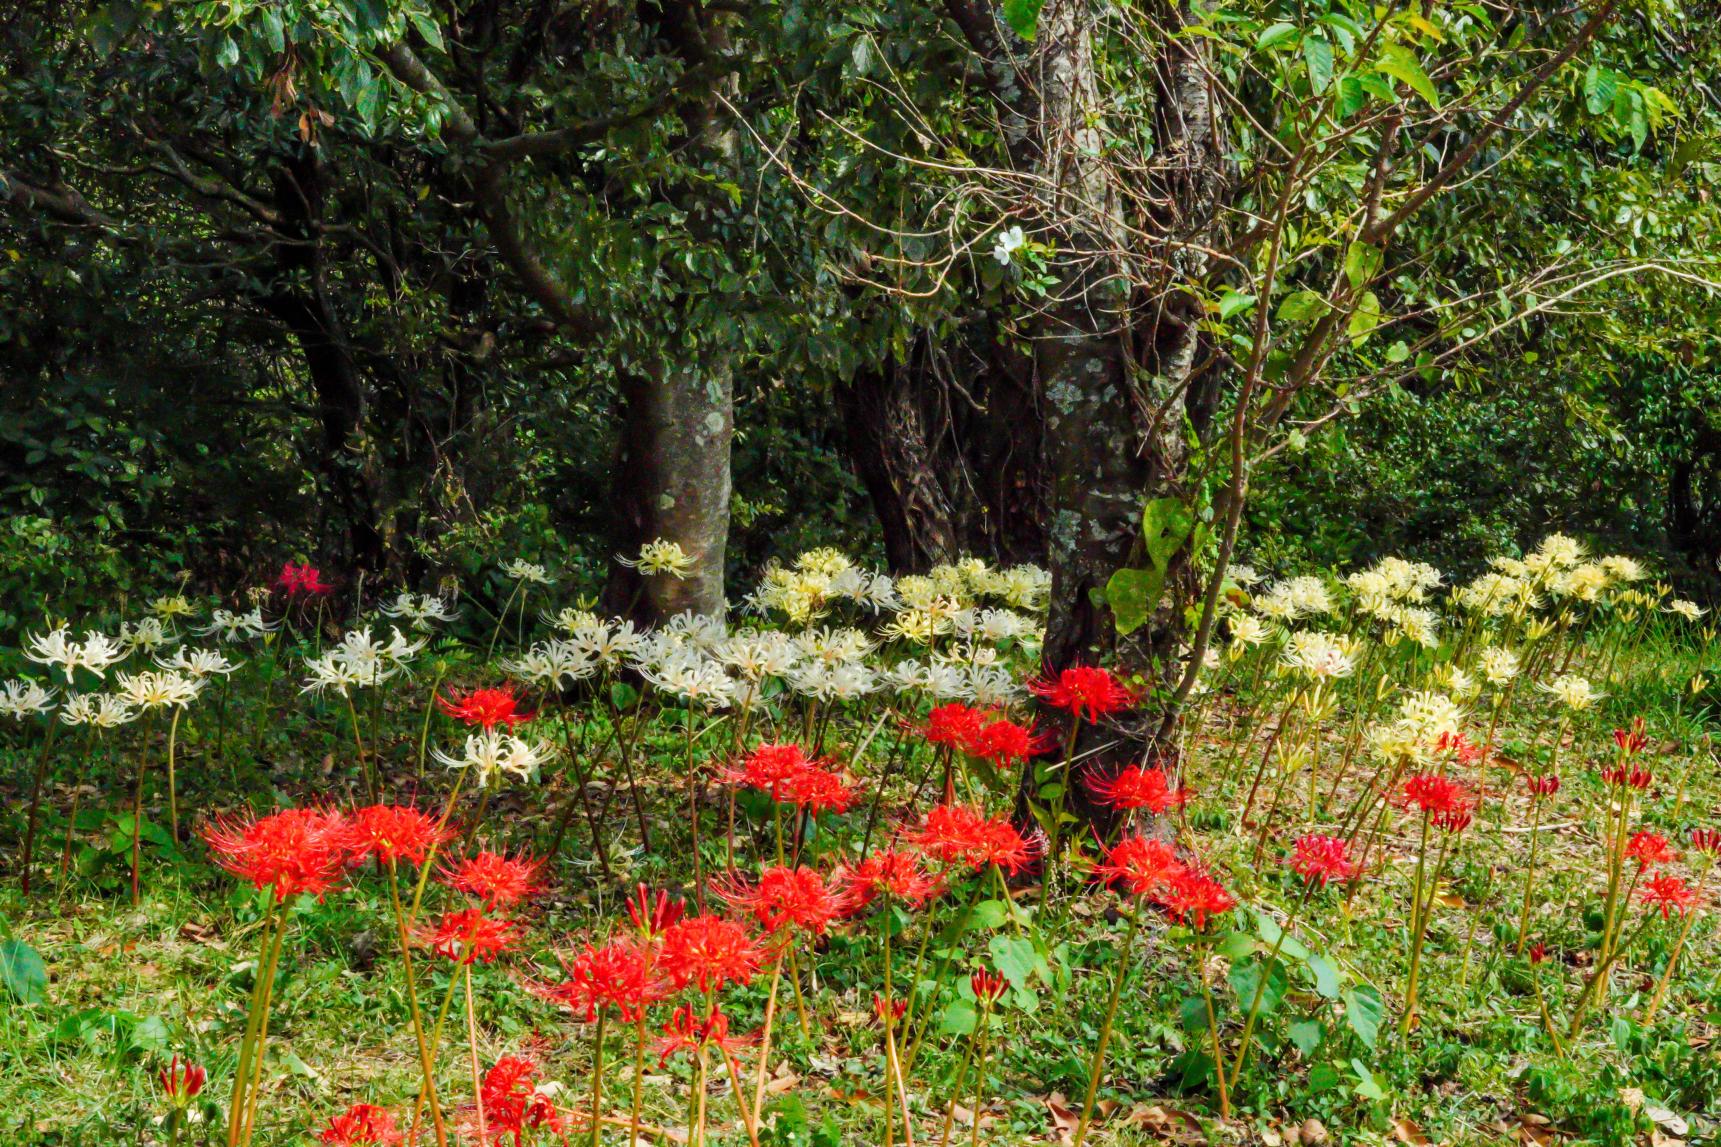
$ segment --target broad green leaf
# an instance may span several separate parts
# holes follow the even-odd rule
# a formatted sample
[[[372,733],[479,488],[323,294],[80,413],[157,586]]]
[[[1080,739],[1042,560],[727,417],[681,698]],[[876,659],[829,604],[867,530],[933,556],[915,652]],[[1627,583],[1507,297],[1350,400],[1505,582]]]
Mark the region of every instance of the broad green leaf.
[[[1180,498],[1160,498],[1151,500],[1144,507],[1142,530],[1145,543],[1151,563],[1161,571],[1167,570],[1171,559],[1189,536],[1194,523],[1194,515]]]
[[[1404,83],[1425,100],[1431,107],[1440,108],[1437,90],[1413,52],[1403,45],[1389,44],[1382,49],[1380,58],[1375,67],[1378,72]]]
[[[1334,61],[1334,55],[1331,43],[1320,35],[1305,36],[1302,45],[1303,58],[1308,69],[1310,85],[1315,94],[1324,93],[1332,81]]]
[[[1387,361],[1394,363],[1401,363],[1408,360],[1410,352],[1406,343],[1400,340],[1388,347],[1386,354]]]
[[[1292,323],[1308,321],[1322,315],[1328,308],[1328,304],[1323,296],[1315,291],[1304,289],[1289,294],[1281,303],[1276,316],[1280,321]]]
[[[1383,264],[1383,254],[1379,248],[1365,242],[1353,241],[1347,249],[1344,264],[1344,271],[1353,290],[1360,290],[1374,279],[1379,273]]]
[[[1263,51],[1293,39],[1297,33],[1297,26],[1287,22],[1277,22],[1264,29],[1256,40],[1256,51]]]
[[[1603,115],[1613,108],[1618,86],[1619,77],[1617,73],[1599,64],[1591,64],[1585,75],[1582,88],[1587,111],[1592,115]]]
[[[1304,962],[1312,975],[1317,993],[1325,999],[1338,999],[1341,991],[1340,977],[1336,967],[1326,956],[1313,952]]]
[[[1313,1053],[1320,1045],[1324,1032],[1322,1025],[1316,1020],[1304,1020],[1291,1023],[1288,1027],[1288,1035],[1292,1043],[1304,1057]]]
[[[1338,115],[1341,120],[1348,118],[1362,108],[1367,102],[1369,93],[1363,79],[1355,76],[1344,76],[1339,79],[1339,93],[1337,99],[1337,107]]]
[[[1381,305],[1378,296],[1372,291],[1365,291],[1359,298],[1347,325],[1347,334],[1353,346],[1361,346],[1382,322]]]
[[[1157,608],[1165,584],[1165,574],[1162,570],[1119,569],[1108,580],[1104,593],[1119,634],[1128,634],[1141,627]]]
[[[25,1004],[44,1004],[46,997],[47,973],[44,961],[38,952],[24,941],[9,937],[0,941],[0,982],[15,1001]]]
[[[1251,309],[1256,301],[1256,296],[1227,289],[1221,296],[1218,305],[1218,312],[1221,319],[1226,320],[1240,313],[1244,313]]]
[[[992,938],[988,945],[988,950],[997,969],[1017,990],[1027,986],[1031,977],[1038,975],[1044,983],[1051,983],[1050,970],[1044,958],[1035,947],[1032,941],[1024,937],[997,935]]]
[[[1384,1012],[1384,1004],[1377,990],[1371,986],[1363,984],[1344,991],[1342,995],[1347,1023],[1364,1045],[1371,1049],[1375,1048],[1379,1028]]]
[[[944,1009],[940,1018],[940,1033],[950,1035],[965,1035],[974,1031],[977,1025],[978,1014],[975,1004],[971,1001],[959,999],[952,1002]]]
[[[1007,908],[1001,900],[989,899],[975,905],[969,917],[968,926],[969,930],[993,930],[1002,925],[1008,918]]]
[[[1358,1059],[1352,1057],[1350,1064],[1359,1081],[1354,1093],[1361,1097],[1379,1102],[1387,1097],[1385,1091],[1369,1068]]]
[[[1037,23],[1044,0],[1003,0],[1002,11],[1006,23],[1024,40],[1034,40],[1037,30]]]
[[[1263,962],[1251,961],[1231,966],[1228,979],[1236,995],[1239,1009],[1245,1014],[1254,1005],[1257,991],[1260,991],[1260,1013],[1270,1016],[1276,1012],[1289,987],[1289,979],[1282,961],[1274,961],[1263,988]]]

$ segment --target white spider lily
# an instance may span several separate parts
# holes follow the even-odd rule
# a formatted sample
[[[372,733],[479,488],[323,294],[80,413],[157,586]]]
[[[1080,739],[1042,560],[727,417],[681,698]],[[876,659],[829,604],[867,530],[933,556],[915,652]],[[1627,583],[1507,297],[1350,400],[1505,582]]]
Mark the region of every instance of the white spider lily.
[[[728,707],[735,699],[735,685],[719,662],[687,655],[640,671],[646,680],[662,691],[709,711]]]
[[[138,650],[153,652],[178,639],[167,631],[165,623],[160,617],[140,618],[135,624],[129,623],[122,625],[118,638],[119,644],[125,646],[129,652]]]
[[[1022,698],[1025,692],[1013,675],[1001,667],[977,667],[968,674],[965,688],[961,694],[932,692],[933,696],[943,699],[957,699],[962,696],[972,699],[975,704],[986,707],[1007,705]]]
[[[0,685],[0,715],[21,721],[29,716],[50,711],[53,707],[57,690],[48,689],[33,681],[24,679],[11,679]]]
[[[139,713],[125,698],[112,694],[72,694],[68,698],[59,715],[61,722],[69,726],[89,725],[96,728],[109,729],[120,727],[136,719]]]
[[[1574,674],[1563,674],[1548,682],[1538,683],[1537,689],[1553,696],[1562,704],[1574,711],[1586,710],[1602,697],[1585,678]]]
[[[196,678],[203,678],[215,674],[230,674],[242,664],[231,661],[220,651],[207,649],[188,649],[181,646],[170,659],[157,658],[156,663],[160,668],[185,672]]]
[[[119,673],[116,678],[118,695],[128,704],[144,711],[160,708],[184,707],[199,696],[207,680],[171,670],[145,670],[135,674]]]
[[[553,639],[535,644],[517,659],[503,661],[501,666],[514,675],[537,684],[552,686],[578,681],[594,674],[598,668],[597,661],[590,652],[569,641]]]
[[[105,676],[105,670],[126,657],[128,652],[103,634],[87,630],[83,643],[71,641],[69,628],[61,627],[46,634],[28,636],[25,657],[36,663],[60,667],[70,682],[76,669],[81,666],[101,677]]]
[[[473,771],[478,786],[486,786],[494,779],[506,775],[522,780],[528,780],[556,755],[554,749],[546,743],[529,741],[499,729],[491,729],[467,736],[462,754],[454,757],[435,749],[435,758],[449,768]]]
[[[549,575],[544,565],[518,560],[514,560],[501,563],[502,572],[514,580],[527,583],[546,586],[552,584],[555,579]]]
[[[380,613],[391,618],[402,618],[408,620],[414,628],[425,630],[433,623],[444,623],[456,620],[460,612],[443,598],[433,595],[402,592],[390,603],[381,607]]]

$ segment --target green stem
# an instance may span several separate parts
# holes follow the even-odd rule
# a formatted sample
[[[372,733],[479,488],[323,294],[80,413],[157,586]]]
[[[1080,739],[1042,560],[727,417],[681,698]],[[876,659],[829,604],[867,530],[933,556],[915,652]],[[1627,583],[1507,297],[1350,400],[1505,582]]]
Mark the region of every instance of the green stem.
[[[1118,970],[1114,979],[1106,1013],[1091,1062],[1087,1090],[1073,1141],[1074,1147],[1082,1147],[1092,1115],[1117,1012],[1119,1008],[1123,986],[1129,972],[1129,961],[1143,913],[1139,904],[1130,919],[1130,924],[1118,956]]]

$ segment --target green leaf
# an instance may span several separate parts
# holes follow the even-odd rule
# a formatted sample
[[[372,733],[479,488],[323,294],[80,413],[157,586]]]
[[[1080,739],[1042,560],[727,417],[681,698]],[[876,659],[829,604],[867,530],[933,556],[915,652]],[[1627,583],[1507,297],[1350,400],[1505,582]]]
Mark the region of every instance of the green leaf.
[[[1292,1043],[1304,1057],[1309,1056],[1320,1046],[1324,1033],[1323,1027],[1317,1020],[1304,1020],[1291,1023],[1288,1027],[1288,1034]]]
[[[1586,109],[1592,115],[1603,115],[1612,109],[1618,88],[1619,74],[1598,64],[1591,64],[1585,75],[1582,88]]]
[[[1413,52],[1403,45],[1389,44],[1382,49],[1380,60],[1376,63],[1376,71],[1406,84],[1432,107],[1439,108],[1440,104],[1436,89]]]
[[[1236,963],[1254,952],[1258,946],[1257,940],[1246,932],[1236,931],[1226,935],[1216,947],[1216,952],[1228,961]]]
[[[1017,990],[1027,986],[1031,977],[1038,975],[1043,983],[1051,984],[1051,976],[1049,966],[1032,941],[1024,937],[997,935],[992,938],[988,945],[988,950],[997,969]]]
[[[1256,296],[1227,289],[1221,296],[1218,305],[1218,313],[1221,320],[1226,320],[1240,313],[1244,313],[1251,309],[1256,301]]]
[[[1367,104],[1368,97],[1367,87],[1361,78],[1352,76],[1340,77],[1337,104],[1338,115],[1341,120],[1349,118]]]
[[[1008,909],[1002,901],[990,898],[975,905],[969,917],[968,930],[993,930],[1002,925],[1008,918]]]
[[[47,973],[44,961],[37,951],[22,940],[8,938],[0,941],[0,980],[14,1000],[27,1005],[44,1003],[46,998]]]
[[[1326,956],[1312,953],[1304,962],[1313,977],[1316,992],[1325,999],[1336,999],[1340,997],[1341,985],[1338,969]]]
[[[1142,530],[1149,557],[1154,567],[1162,572],[1167,571],[1171,559],[1189,536],[1194,524],[1194,515],[1181,499],[1168,497],[1150,500],[1144,508]]]
[[[1373,291],[1365,291],[1359,298],[1347,324],[1347,334],[1353,347],[1359,346],[1368,339],[1375,329],[1380,326],[1382,319],[1381,305],[1378,297]]]
[[[1385,356],[1388,362],[1401,363],[1408,360],[1410,352],[1406,342],[1399,340],[1388,347]]]
[[[1165,583],[1165,573],[1161,570],[1119,569],[1109,578],[1105,590],[1105,596],[1119,634],[1128,634],[1141,627],[1157,608]]]
[[[1353,241],[1347,249],[1344,264],[1344,271],[1353,290],[1359,290],[1372,281],[1379,273],[1383,264],[1383,252],[1378,248],[1365,242]]]
[[[1256,51],[1263,51],[1288,41],[1295,37],[1298,30],[1296,25],[1286,22],[1278,22],[1267,27],[1259,35],[1256,45]]]
[[[1233,965],[1229,973],[1228,980],[1236,994],[1240,1009],[1246,1013],[1254,1003],[1258,989],[1260,993],[1259,1011],[1264,1015],[1271,1015],[1276,1012],[1289,987],[1289,979],[1282,961],[1273,961],[1271,972],[1262,988],[1263,963],[1251,962]]]
[[[1366,984],[1356,986],[1343,992],[1342,996],[1347,1024],[1365,1046],[1371,1049],[1375,1047],[1380,1024],[1384,1013],[1384,1004],[1377,990]]]
[[[1304,38],[1302,45],[1303,58],[1308,69],[1309,79],[1312,90],[1317,94],[1324,93],[1332,81],[1334,62],[1334,55],[1331,43],[1321,35],[1311,35]]]
[[[1324,313],[1328,308],[1328,303],[1322,295],[1314,291],[1305,289],[1291,293],[1281,302],[1276,316],[1280,321],[1292,323],[1308,321]]]
[[[971,1001],[959,999],[950,1003],[943,1011],[940,1018],[940,1033],[950,1035],[965,1035],[973,1032],[977,1025],[978,1014],[975,1004]]]
[[[1044,0],[1003,0],[1002,10],[1005,21],[1022,39],[1031,41],[1035,38],[1038,19]]]
[[[429,45],[436,50],[440,51],[444,49],[444,41],[438,25],[430,15],[424,12],[414,11],[409,14],[409,19],[414,27]]]
[[[1383,1101],[1386,1097],[1385,1091],[1368,1067],[1358,1059],[1352,1057],[1350,1065],[1360,1081],[1355,1089],[1355,1095],[1375,1101]]]

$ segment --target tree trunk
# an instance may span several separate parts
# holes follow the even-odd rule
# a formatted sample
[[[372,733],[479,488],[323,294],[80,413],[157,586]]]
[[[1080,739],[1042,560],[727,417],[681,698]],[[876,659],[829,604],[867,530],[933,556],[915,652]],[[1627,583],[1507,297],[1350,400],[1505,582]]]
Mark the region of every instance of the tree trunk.
[[[730,448],[733,430],[733,379],[727,355],[718,354],[708,364],[663,365],[652,376],[632,379],[626,389],[622,448],[617,485],[619,509],[617,539],[624,557],[633,557],[643,543],[660,538],[678,543],[695,563],[694,572],[684,580],[661,574],[642,578],[635,569],[615,565],[606,599],[610,609],[660,619],[685,611],[721,617],[725,611],[724,576],[731,493]]]

